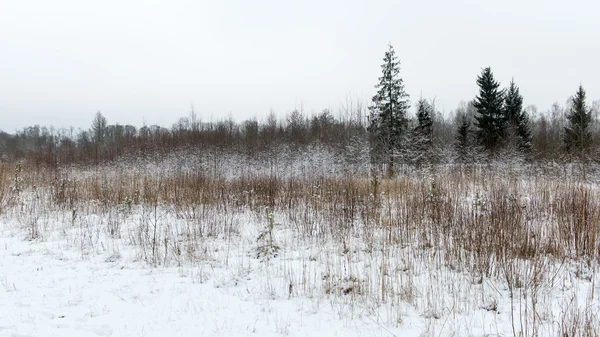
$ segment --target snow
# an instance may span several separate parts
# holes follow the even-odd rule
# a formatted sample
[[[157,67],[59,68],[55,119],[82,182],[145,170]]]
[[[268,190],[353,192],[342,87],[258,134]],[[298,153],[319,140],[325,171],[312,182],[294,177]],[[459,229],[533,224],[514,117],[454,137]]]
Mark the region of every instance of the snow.
[[[103,258],[99,256],[84,259],[74,250],[63,250],[60,242],[25,241],[22,236],[5,230],[0,237],[0,336],[22,337],[27,336],[226,336],[364,336],[365,331],[374,336],[391,336],[387,328],[365,318],[339,317],[331,303],[324,299],[290,298],[271,299],[255,293],[260,284],[252,281],[253,277],[262,278],[250,272],[245,279],[237,281],[230,271],[217,267],[212,280],[200,284],[192,268],[150,268],[136,262],[126,262],[121,258]],[[419,329],[402,329],[404,336],[408,332],[418,335]]]
[[[291,224],[278,224],[274,230],[274,240],[280,248],[276,256],[258,257],[256,239],[265,226],[260,217],[247,211],[222,216],[216,224],[218,235],[205,237],[193,253],[194,258],[180,260],[171,254],[163,256],[163,251],[173,252],[173,242],[185,226],[185,221],[174,216],[166,206],[153,215],[150,207],[140,206],[121,216],[118,236],[111,235],[107,229],[115,219],[112,213],[95,212],[93,205],[73,219],[70,211],[51,211],[38,207],[44,200],[6,211],[0,219],[0,336],[311,336],[511,336],[514,330],[542,336],[558,336],[563,324],[598,316],[599,277],[596,264],[587,264],[582,261],[516,260],[505,266],[495,264],[494,268],[513,268],[517,283],[531,286],[515,288],[512,297],[506,280],[495,278],[477,278],[467,270],[457,270],[444,262],[443,250],[428,250],[417,244],[391,250],[384,256],[380,249],[370,249],[362,237],[350,235],[348,242],[324,241],[299,236]],[[169,249],[158,248],[157,257],[152,257],[151,248],[137,240],[144,226],[157,226],[160,242],[169,242]],[[385,300],[380,299],[382,274],[395,295]],[[37,225],[41,236],[31,241],[28,226]],[[532,287],[536,267],[543,271],[540,284]],[[390,261],[388,270],[382,271],[383,260]],[[276,219],[286,219],[285,214],[275,214]]]

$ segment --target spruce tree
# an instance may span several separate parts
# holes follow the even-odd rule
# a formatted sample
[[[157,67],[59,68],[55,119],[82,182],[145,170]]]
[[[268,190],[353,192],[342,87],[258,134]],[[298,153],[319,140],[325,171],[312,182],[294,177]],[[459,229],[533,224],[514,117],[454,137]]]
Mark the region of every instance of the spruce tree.
[[[471,133],[470,129],[471,123],[467,114],[462,112],[457,118],[458,125],[457,129],[456,138],[456,148],[458,155],[459,161],[463,163],[467,161],[468,150],[470,145],[471,137]]]
[[[422,136],[426,136],[430,141],[433,128],[433,106],[428,102],[422,98],[417,102],[417,120],[418,124],[415,130]]]
[[[581,84],[576,94],[571,99],[571,106],[570,111],[567,117],[568,122],[568,126],[565,127],[564,143],[568,152],[579,155],[583,155],[590,148],[591,138],[590,127],[592,120],[591,112],[586,105],[586,94]]]
[[[490,67],[484,68],[481,74],[477,79],[477,83],[479,87],[479,94],[475,99],[474,106],[478,113],[475,117],[476,120],[475,125],[477,129],[476,135],[479,142],[488,150],[494,151],[501,145],[506,133],[506,119],[504,113],[504,91],[500,89],[500,83],[495,80]]]
[[[506,93],[504,102],[506,123],[508,128],[511,128],[510,133],[517,136],[516,143],[520,151],[526,151],[530,149],[532,140],[531,131],[530,120],[527,112],[523,110],[523,98],[520,94],[519,89],[514,82],[514,80],[512,80]]]
[[[394,170],[394,152],[399,148],[403,134],[407,124],[406,117],[406,112],[409,107],[408,95],[405,91],[403,81],[399,74],[399,62],[396,56],[393,47],[389,44],[389,49],[385,53],[383,60],[385,62],[381,65],[382,71],[382,75],[379,79],[379,83],[374,87],[378,90],[376,94],[372,99],[372,104],[369,108],[370,112],[368,130],[371,136],[372,142],[372,152],[377,159],[382,159],[388,163],[387,171],[388,177],[392,177]]]
[[[417,118],[416,125],[413,129],[410,141],[410,144],[407,144],[408,156],[415,164],[420,165],[426,161],[430,161],[432,158],[431,147],[432,143],[433,123],[432,114],[433,116],[433,105],[426,100],[422,98],[417,102]]]

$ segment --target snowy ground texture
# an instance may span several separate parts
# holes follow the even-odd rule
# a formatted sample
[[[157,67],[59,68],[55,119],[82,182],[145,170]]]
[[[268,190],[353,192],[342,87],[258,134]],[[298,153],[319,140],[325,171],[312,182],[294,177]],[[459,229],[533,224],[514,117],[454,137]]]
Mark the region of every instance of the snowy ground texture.
[[[278,223],[272,231],[276,254],[259,254],[257,238],[265,230],[265,218],[247,210],[216,217],[214,235],[206,234],[194,244],[193,252],[186,244],[186,222],[167,207],[136,206],[118,216],[110,211],[60,211],[43,208],[43,198],[34,197],[6,211],[0,218],[0,336],[161,336],[572,336],[594,336],[598,329],[586,334],[581,329],[597,327],[600,285],[596,262],[554,260],[541,258],[534,261],[515,260],[490,267],[512,271],[506,278],[478,278],[468,271],[444,264],[443,252],[418,244],[386,250],[369,248],[361,236],[349,234],[343,243],[302,236],[287,222],[286,214],[274,214]],[[566,327],[578,328],[578,334],[563,334]],[[153,231],[158,245],[148,246]],[[380,296],[384,287],[387,295]]]
[[[209,262],[201,265],[182,267],[151,267],[139,260],[140,252],[124,244],[126,240],[112,239],[102,233],[103,219],[93,216],[80,221],[86,224],[84,231],[49,216],[44,219],[46,236],[42,239],[30,240],[27,229],[18,226],[18,222],[0,222],[0,336],[22,337],[27,336],[218,336],[366,336],[420,335],[423,330],[417,317],[401,327],[391,327],[377,322],[378,318],[349,310],[350,301],[336,303],[324,296],[312,298],[298,297],[295,290],[285,282],[270,274],[269,267],[275,273],[282,263],[293,263],[292,258],[257,259],[251,247],[239,246],[228,248],[228,252],[222,252],[219,247],[226,247],[227,243],[215,238],[214,243],[204,243],[212,253]]]
[[[99,255],[82,260],[80,252],[65,249],[60,242],[36,242],[24,241],[22,236],[4,229],[0,239],[0,336],[78,336],[276,336],[390,336],[392,332],[398,335],[420,335],[421,328],[410,324],[396,329],[382,326],[367,318],[344,316],[325,299],[288,298],[272,299],[255,292],[264,277],[261,270],[250,271],[244,278],[237,281],[233,271],[217,266],[208,271],[210,280],[199,283],[193,269],[171,268],[147,268],[139,263]]]

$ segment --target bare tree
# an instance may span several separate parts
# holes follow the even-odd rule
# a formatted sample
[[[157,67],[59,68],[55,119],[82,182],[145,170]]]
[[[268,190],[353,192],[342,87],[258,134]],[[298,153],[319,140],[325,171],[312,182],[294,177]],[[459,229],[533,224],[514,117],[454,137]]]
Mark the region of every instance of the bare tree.
[[[102,154],[105,143],[106,136],[107,132],[107,121],[100,111],[98,111],[95,116],[90,131],[95,148],[95,159],[97,165]]]

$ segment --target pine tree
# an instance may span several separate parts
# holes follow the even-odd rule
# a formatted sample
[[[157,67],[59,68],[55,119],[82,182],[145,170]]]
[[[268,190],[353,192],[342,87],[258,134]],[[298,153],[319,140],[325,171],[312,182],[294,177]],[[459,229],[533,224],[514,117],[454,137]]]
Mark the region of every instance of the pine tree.
[[[585,100],[586,98],[586,94],[582,86],[580,86],[576,94],[571,99],[571,106],[570,111],[567,117],[568,122],[568,126],[565,127],[565,134],[564,141],[567,151],[571,153],[575,153],[579,155],[583,155],[589,149],[591,141],[590,125],[592,120],[591,111],[587,108]]]
[[[458,156],[460,162],[466,162],[469,148],[471,140],[471,129],[470,131],[471,122],[467,114],[462,112],[457,118],[458,125],[457,129],[456,138],[456,148]]]
[[[479,87],[479,94],[475,99],[474,105],[478,113],[475,117],[477,130],[476,136],[479,141],[486,149],[494,151],[501,145],[506,133],[506,119],[504,113],[504,91],[500,89],[500,83],[495,80],[490,67],[484,68],[481,74],[477,79],[477,83]]]
[[[417,120],[418,124],[415,131],[416,131],[421,135],[427,137],[430,141],[433,129],[433,122],[433,106],[428,102],[422,98],[417,102]]]
[[[512,80],[506,93],[504,102],[505,112],[505,117],[508,128],[512,128],[509,133],[511,133],[517,136],[516,143],[520,151],[526,151],[530,149],[532,139],[530,121],[528,114],[523,108],[523,98],[520,94],[519,89],[514,82],[514,80]]]
[[[393,48],[390,44],[383,59],[382,70],[382,75],[379,79],[379,83],[374,87],[378,90],[376,94],[372,99],[372,104],[369,108],[370,112],[368,130],[371,136],[372,144],[372,152],[375,158],[382,156],[387,163],[387,171],[388,177],[392,177],[394,170],[394,153],[400,146],[402,137],[406,127],[406,112],[409,107],[408,94],[405,93],[403,81],[399,76],[399,62],[396,56]]]
[[[425,161],[430,161],[432,158],[431,147],[432,143],[433,123],[433,105],[426,100],[422,98],[417,102],[417,116],[416,125],[413,129],[410,141],[410,144],[407,144],[408,156],[414,162],[418,165],[420,165]]]

